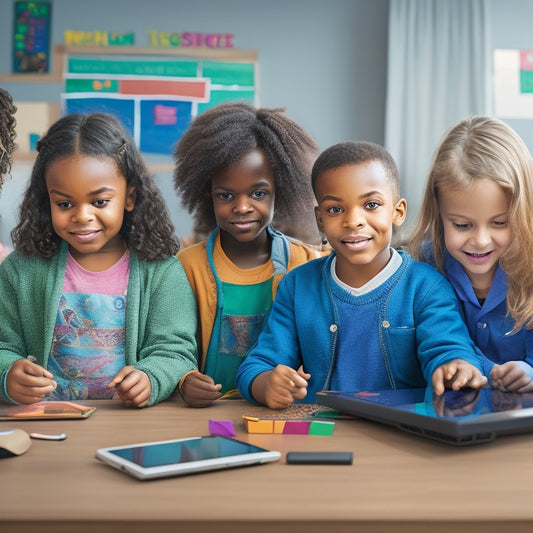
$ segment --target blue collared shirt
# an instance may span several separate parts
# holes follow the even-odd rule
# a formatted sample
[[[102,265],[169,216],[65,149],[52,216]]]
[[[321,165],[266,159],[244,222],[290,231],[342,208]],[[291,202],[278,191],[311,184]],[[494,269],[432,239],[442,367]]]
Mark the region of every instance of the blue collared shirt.
[[[449,254],[446,255],[444,268],[447,276],[456,291],[460,304],[461,312],[466,323],[470,334],[475,343],[490,360],[499,364],[513,360],[524,360],[533,367],[533,330],[527,330],[525,326],[515,333],[510,333],[514,327],[515,321],[508,312],[506,303],[508,283],[506,273],[499,265],[486,299],[481,305],[478,300],[469,279],[460,263]]]

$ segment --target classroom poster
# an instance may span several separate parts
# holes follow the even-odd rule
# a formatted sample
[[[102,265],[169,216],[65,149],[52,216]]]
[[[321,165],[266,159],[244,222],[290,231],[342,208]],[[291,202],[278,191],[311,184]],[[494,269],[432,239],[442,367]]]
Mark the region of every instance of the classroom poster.
[[[142,152],[168,155],[172,154],[175,144],[195,116],[223,101],[238,100],[256,104],[256,66],[254,62],[236,62],[196,59],[178,59],[165,57],[121,56],[115,53],[114,57],[78,55],[72,55],[67,59],[64,75],[64,92],[61,96],[64,114],[79,112],[83,113],[106,112],[118,117],[128,129]]]
[[[496,49],[494,53],[494,105],[496,117],[504,118],[533,119],[533,51],[523,50],[510,50]]]
[[[13,73],[24,73],[49,72],[50,62],[51,2],[36,2],[16,1],[14,5],[14,32],[13,55]]]

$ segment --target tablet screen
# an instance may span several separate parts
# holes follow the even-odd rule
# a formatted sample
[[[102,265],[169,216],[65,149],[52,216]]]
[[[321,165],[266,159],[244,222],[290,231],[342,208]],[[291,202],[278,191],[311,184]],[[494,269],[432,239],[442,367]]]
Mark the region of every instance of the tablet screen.
[[[333,392],[321,393],[321,395],[329,394],[356,400],[363,402],[393,407],[400,410],[435,418],[445,418],[467,420],[485,417],[486,415],[533,408],[533,394],[529,393],[503,392],[496,389],[487,388],[476,390],[469,389],[453,390],[447,390],[441,395],[434,394],[432,387],[427,388],[386,390],[371,392]]]
[[[111,450],[110,453],[145,468],[185,463],[231,456],[263,452],[266,450],[250,444],[235,440],[212,436],[185,440],[145,444]]]

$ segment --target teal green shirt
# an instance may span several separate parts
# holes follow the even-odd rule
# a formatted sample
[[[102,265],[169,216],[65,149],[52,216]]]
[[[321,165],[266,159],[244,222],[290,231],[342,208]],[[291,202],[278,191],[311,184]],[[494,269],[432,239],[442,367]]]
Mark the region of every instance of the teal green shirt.
[[[205,373],[213,378],[216,383],[222,385],[221,393],[225,393],[235,388],[235,376],[238,368],[257,339],[272,305],[272,277],[264,282],[248,285],[243,285],[221,282],[223,295],[223,306],[215,321],[209,347],[206,358]]]

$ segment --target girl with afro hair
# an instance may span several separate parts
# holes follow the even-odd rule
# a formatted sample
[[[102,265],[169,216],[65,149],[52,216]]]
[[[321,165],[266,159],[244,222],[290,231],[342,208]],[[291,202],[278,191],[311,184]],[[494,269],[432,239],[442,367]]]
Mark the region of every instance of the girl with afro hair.
[[[315,202],[311,188],[310,171],[317,154],[317,146],[307,133],[280,109],[256,108],[246,103],[234,102],[220,104],[198,116],[177,143],[174,155],[176,163],[174,179],[176,189],[195,221],[195,228],[209,238],[181,250],[178,255],[196,297],[199,316],[199,370],[191,371],[180,380],[179,389],[186,403],[196,407],[206,406],[224,395],[229,396],[235,393],[235,377],[238,367],[255,341],[269,312],[280,280],[289,270],[328,252],[321,250],[319,236],[314,215]],[[300,239],[289,237],[284,232]]]

